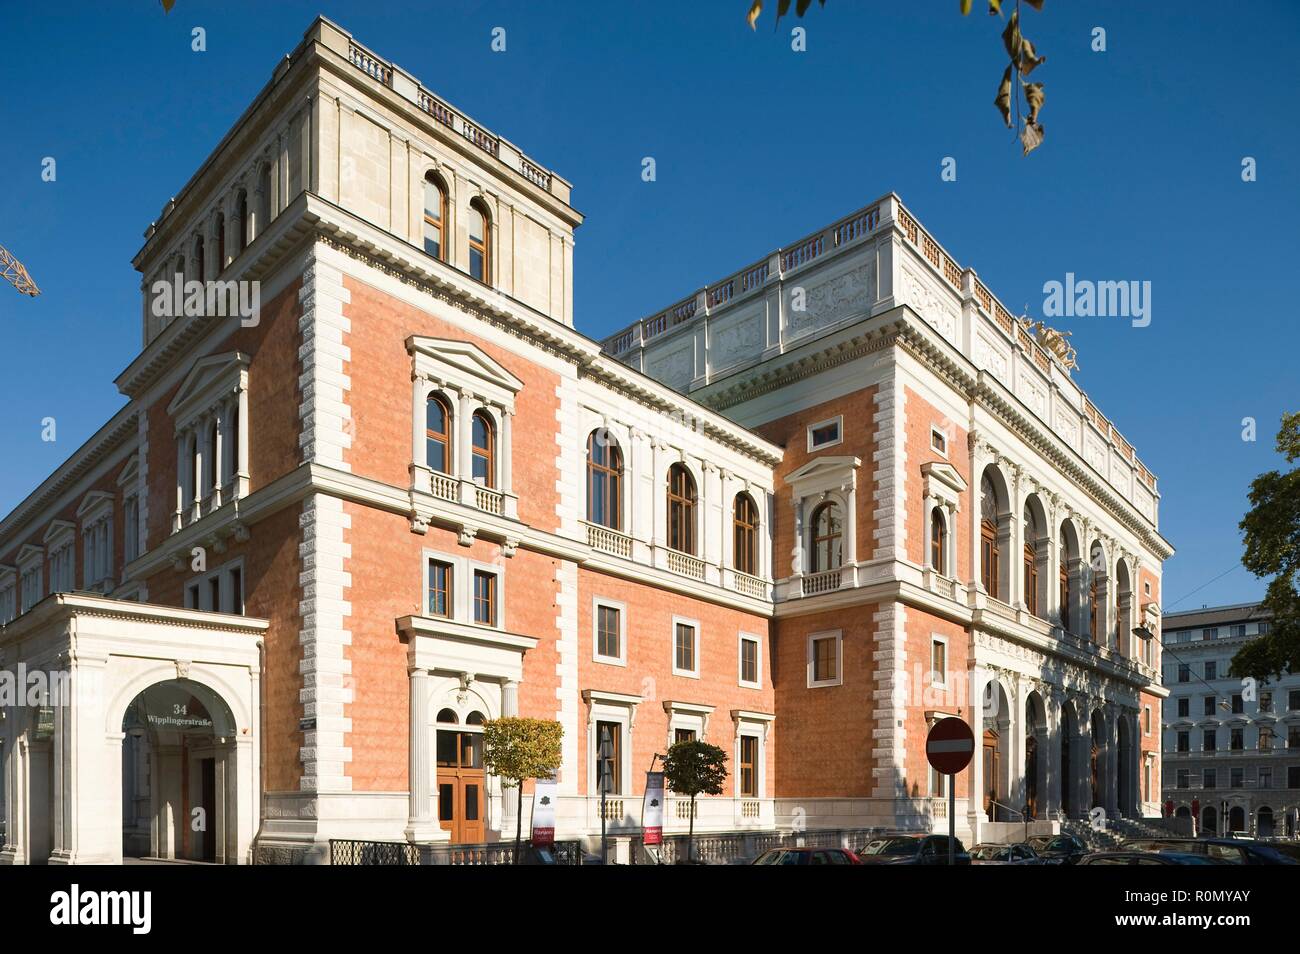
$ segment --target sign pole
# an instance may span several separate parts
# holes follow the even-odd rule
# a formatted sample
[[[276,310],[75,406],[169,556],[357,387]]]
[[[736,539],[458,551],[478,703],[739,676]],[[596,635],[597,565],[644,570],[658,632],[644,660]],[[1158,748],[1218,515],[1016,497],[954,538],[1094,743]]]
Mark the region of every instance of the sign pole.
[[[949,828],[949,867],[955,866],[955,784],[956,774],[948,776],[949,797],[948,804]]]

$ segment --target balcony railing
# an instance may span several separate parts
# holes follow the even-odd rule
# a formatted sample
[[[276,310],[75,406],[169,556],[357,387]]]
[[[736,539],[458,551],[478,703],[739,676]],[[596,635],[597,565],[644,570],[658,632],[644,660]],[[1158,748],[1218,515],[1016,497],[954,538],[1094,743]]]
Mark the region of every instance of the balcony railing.
[[[632,553],[632,538],[624,533],[601,525],[588,523],[587,528],[588,545],[597,550],[618,556],[630,558]]]
[[[836,590],[842,586],[842,576],[841,569],[836,569],[804,576],[802,580],[802,594],[806,596],[819,594]]]
[[[667,553],[667,564],[669,569],[674,572],[698,580],[703,580],[705,576],[705,565],[704,561],[690,555],[669,549]]]
[[[446,474],[434,472],[431,477],[430,492],[434,497],[450,501],[457,501],[459,497],[459,480]]]
[[[475,486],[475,504],[481,510],[496,515],[502,515],[504,511],[504,495],[499,491],[481,486]]]
[[[766,599],[768,594],[768,584],[761,579],[735,570],[733,574],[733,589],[745,595],[760,599]]]

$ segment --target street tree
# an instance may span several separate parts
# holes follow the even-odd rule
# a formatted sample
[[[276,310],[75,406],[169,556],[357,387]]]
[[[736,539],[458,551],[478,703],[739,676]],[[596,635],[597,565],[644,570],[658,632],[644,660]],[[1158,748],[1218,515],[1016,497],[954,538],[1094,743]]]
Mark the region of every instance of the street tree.
[[[552,778],[561,766],[563,726],[557,721],[518,717],[503,717],[485,722],[483,762],[486,768],[500,779],[504,788],[518,788],[520,793],[519,806],[516,816],[516,830],[514,863],[518,863],[521,841],[522,817],[522,786],[525,779]]]
[[[727,774],[727,754],[722,748],[699,740],[686,740],[677,742],[670,746],[664,761],[664,776],[669,788],[675,793],[690,796],[690,810],[687,861],[693,860],[693,836],[697,795],[701,794],[718,795],[722,793]]]

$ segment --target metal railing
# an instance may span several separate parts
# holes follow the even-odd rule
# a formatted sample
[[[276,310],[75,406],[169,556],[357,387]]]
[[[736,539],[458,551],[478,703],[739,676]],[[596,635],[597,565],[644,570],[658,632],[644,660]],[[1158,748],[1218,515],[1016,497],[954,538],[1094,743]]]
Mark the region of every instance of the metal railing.
[[[774,848],[810,847],[860,849],[870,840],[887,831],[895,832],[899,829],[874,827],[855,829],[817,829],[802,831],[743,831],[696,833],[694,837],[693,857],[695,861],[711,864],[746,864],[764,852]],[[631,863],[636,864],[674,864],[686,860],[688,833],[664,834],[656,854],[652,854],[644,844],[641,836],[633,837],[631,845]]]
[[[454,865],[509,865],[514,863],[514,841],[505,841],[494,843],[421,845],[399,842],[381,842],[339,839],[330,839],[330,864],[350,866],[370,865],[379,866]],[[576,841],[554,842],[550,850],[560,865],[580,865],[583,855],[580,843]],[[531,849],[531,842],[526,840],[520,843],[525,850]]]

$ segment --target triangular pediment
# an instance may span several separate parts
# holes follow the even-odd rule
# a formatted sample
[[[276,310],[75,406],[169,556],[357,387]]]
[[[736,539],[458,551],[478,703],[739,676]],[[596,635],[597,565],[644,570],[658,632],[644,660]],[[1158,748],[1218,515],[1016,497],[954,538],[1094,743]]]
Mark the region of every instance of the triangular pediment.
[[[513,395],[518,393],[523,387],[523,382],[474,344],[456,340],[417,336],[407,338],[407,348],[416,361],[417,371],[423,365],[429,365],[431,370],[438,369],[448,380],[462,380],[478,382]]]
[[[835,475],[843,475],[851,471],[860,465],[860,459],[855,456],[821,456],[809,461],[794,471],[786,477],[787,483],[800,482],[819,477]]]
[[[224,386],[228,378],[231,387],[237,382],[239,373],[248,366],[248,357],[239,352],[229,352],[202,358],[196,362],[184,379],[167,408],[168,412],[174,416],[187,409],[189,405],[208,397],[214,386],[219,383]]]
[[[954,466],[944,461],[933,461],[925,463],[921,468],[923,476],[939,481],[959,494],[967,490],[968,484]]]

